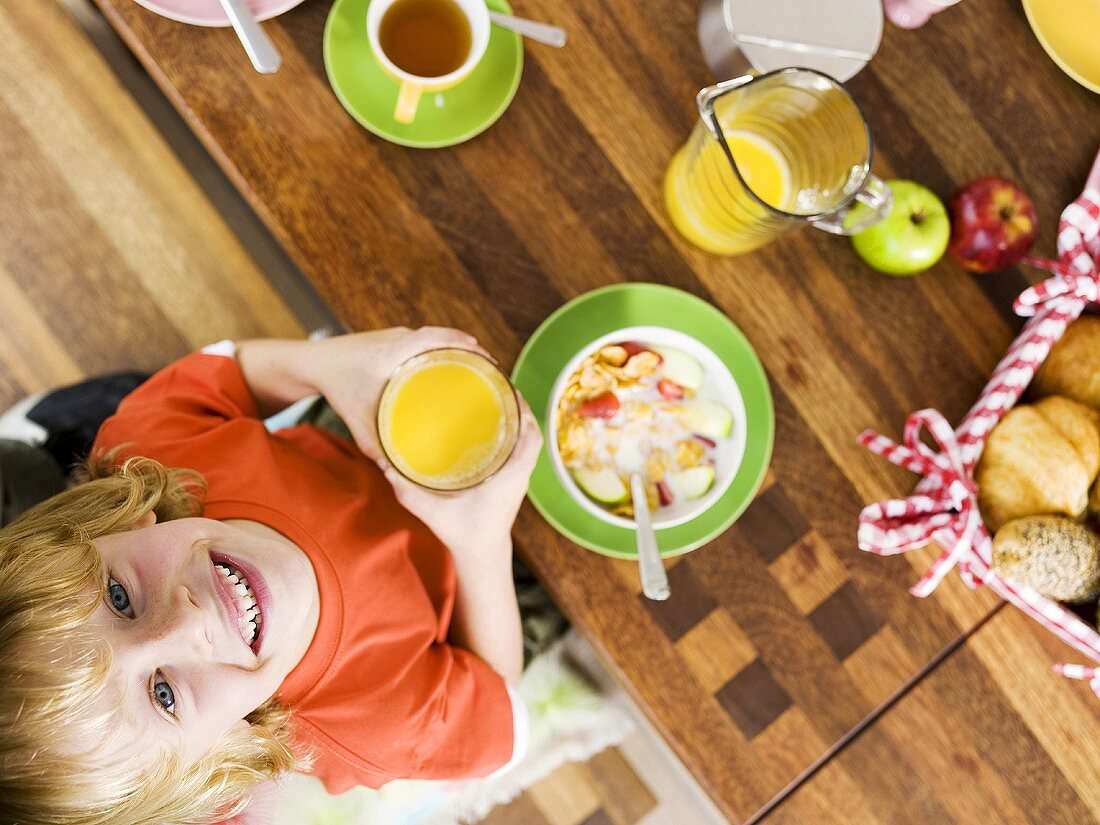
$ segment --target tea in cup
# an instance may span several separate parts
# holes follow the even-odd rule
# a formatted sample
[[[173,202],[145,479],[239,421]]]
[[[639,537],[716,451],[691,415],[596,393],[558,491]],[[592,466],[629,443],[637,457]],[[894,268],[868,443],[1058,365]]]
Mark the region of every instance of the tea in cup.
[[[494,363],[478,353],[456,348],[444,348],[420,354],[401,364],[390,377],[379,402],[377,425],[381,446],[388,460],[403,476],[420,485],[434,490],[456,490],[474,486],[494,474],[509,458],[519,437],[520,413],[517,394],[506,376]]]
[[[421,95],[426,91],[440,91],[455,86],[469,75],[484,56],[490,36],[490,19],[484,0],[372,0],[367,15],[368,36],[375,59],[383,69],[401,84],[393,118],[400,123],[412,123]]]

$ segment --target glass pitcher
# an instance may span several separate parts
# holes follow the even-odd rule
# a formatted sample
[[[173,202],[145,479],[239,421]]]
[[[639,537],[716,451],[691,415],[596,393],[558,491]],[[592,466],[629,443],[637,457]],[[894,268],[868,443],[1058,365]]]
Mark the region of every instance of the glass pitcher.
[[[807,223],[834,234],[854,234],[887,216],[893,197],[885,182],[870,173],[872,143],[869,128],[860,108],[846,90],[833,78],[809,69],[787,68],[758,76],[746,75],[701,90],[696,98],[701,117],[686,144],[674,156],[665,177],[665,200],[672,222],[689,241],[710,252],[727,255],[740,254],[762,246],[784,232]],[[855,211],[857,201],[869,208]]]

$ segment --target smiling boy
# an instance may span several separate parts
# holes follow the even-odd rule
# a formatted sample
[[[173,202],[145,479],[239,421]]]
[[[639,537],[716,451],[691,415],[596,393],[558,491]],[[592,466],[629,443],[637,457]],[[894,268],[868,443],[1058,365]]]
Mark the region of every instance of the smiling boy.
[[[208,822],[238,810],[258,782],[310,767],[332,793],[400,778],[467,778],[503,770],[523,755],[526,720],[522,704],[510,689],[523,668],[522,639],[512,577],[510,532],[542,439],[526,405],[517,450],[497,475],[471,490],[445,496],[411,485],[391,468],[378,450],[373,411],[387,377],[397,365],[418,352],[445,346],[477,347],[474,339],[452,329],[386,330],[314,342],[262,341],[218,345],[162,370],[127,398],[99,432],[87,481],[39,505],[0,532],[0,822],[147,823]],[[348,424],[355,444],[307,424],[269,433],[261,419],[312,393],[321,393]]]

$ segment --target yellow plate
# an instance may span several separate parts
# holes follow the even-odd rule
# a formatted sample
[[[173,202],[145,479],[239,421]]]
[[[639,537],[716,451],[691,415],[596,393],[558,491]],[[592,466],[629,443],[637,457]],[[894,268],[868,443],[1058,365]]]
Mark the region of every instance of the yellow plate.
[[[1029,22],[1039,42],[1058,66],[1072,78],[1090,90],[1100,93],[1100,0],[1023,0],[1023,6]]]

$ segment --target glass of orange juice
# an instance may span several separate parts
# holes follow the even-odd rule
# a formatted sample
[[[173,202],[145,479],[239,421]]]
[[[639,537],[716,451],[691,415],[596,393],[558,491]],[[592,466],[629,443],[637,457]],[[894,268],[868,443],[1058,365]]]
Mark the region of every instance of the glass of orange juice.
[[[518,439],[521,412],[516,391],[498,365],[476,352],[451,347],[423,352],[404,362],[392,373],[379,402],[377,425],[381,446],[388,460],[404,476],[415,483],[434,490],[451,491],[472,487],[493,475],[508,460]]]
[[[870,173],[872,146],[868,124],[856,102],[835,79],[809,69],[787,68],[759,76],[748,75],[701,90],[696,99],[701,116],[690,138],[671,160],[664,183],[666,206],[674,226],[693,244],[717,254],[735,255],[755,249],[786,231],[807,223],[834,234],[854,234],[887,215],[893,198],[885,183]],[[849,214],[858,200],[871,208],[856,221]]]

